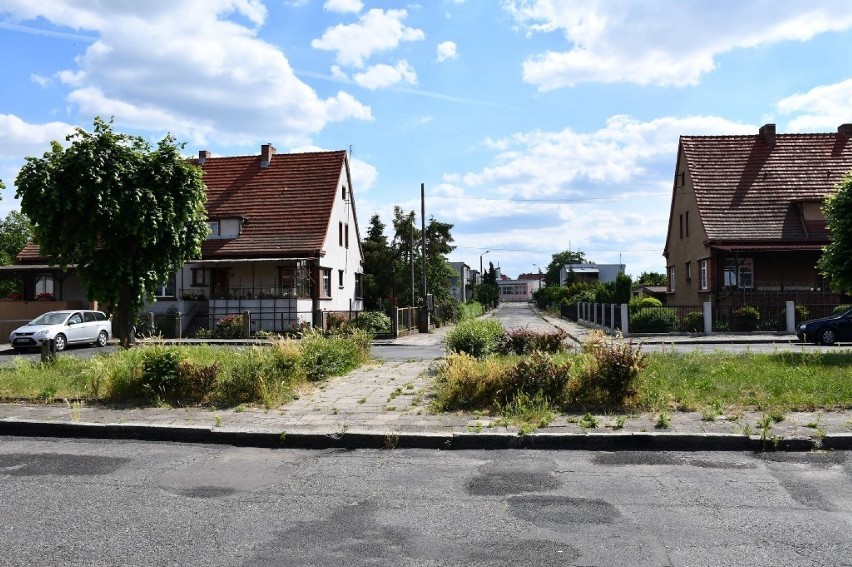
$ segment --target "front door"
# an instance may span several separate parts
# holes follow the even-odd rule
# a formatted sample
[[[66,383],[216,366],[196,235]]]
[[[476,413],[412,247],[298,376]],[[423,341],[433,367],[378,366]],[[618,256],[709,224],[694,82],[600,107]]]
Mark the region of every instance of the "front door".
[[[213,269],[212,272],[212,298],[227,298],[229,291],[229,268]]]

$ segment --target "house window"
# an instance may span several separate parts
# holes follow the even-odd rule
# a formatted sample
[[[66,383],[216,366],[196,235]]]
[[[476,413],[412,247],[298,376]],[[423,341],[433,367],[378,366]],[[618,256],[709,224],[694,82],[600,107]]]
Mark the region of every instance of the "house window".
[[[207,223],[210,230],[210,233],[208,237],[215,237],[219,236],[220,231],[219,228],[219,222],[217,221],[210,221]]]
[[[684,222],[685,226],[685,231],[686,237],[689,237],[689,211],[685,211],[685,220]]]
[[[338,287],[343,290],[344,284],[344,271],[342,270],[338,270]]]
[[[347,189],[346,185],[342,185],[341,189],[342,199],[345,200],[346,200],[347,196]]]
[[[344,226],[342,222],[339,222],[339,246],[342,247],[344,246]]]
[[[174,272],[171,272],[164,281],[159,284],[156,289],[155,292],[156,297],[167,298],[175,298],[175,283],[176,277]]]
[[[675,267],[671,265],[668,269],[668,292],[675,292]]]
[[[287,267],[279,269],[279,276],[281,284],[281,291],[285,296],[299,298],[309,298],[310,281],[308,271],[303,267]]]
[[[192,286],[205,286],[209,285],[208,276],[208,270],[204,269],[192,268]]]
[[[39,275],[35,283],[35,297],[38,298],[42,294],[46,294],[42,297],[47,297],[47,294],[54,295],[54,280],[53,275],[47,274],[43,274]]]
[[[331,298],[331,269],[321,268],[321,278],[322,284],[321,293],[322,297],[327,298]]]
[[[357,300],[363,297],[363,274],[359,273],[355,273],[355,286],[354,295]]]
[[[734,258],[726,258],[724,265],[724,285],[728,287],[738,287],[744,289],[752,289],[753,285],[753,260],[749,258],[738,259]]]
[[[708,265],[708,259],[704,259],[699,261],[699,286],[701,290],[709,290]]]
[[[680,239],[683,239],[684,235],[684,221],[683,214],[679,214],[679,227]]]
[[[344,232],[345,248],[349,249],[349,227],[348,223],[346,223],[344,228]]]
[[[686,263],[685,261],[685,279],[687,280],[691,280],[691,262],[687,261]]]

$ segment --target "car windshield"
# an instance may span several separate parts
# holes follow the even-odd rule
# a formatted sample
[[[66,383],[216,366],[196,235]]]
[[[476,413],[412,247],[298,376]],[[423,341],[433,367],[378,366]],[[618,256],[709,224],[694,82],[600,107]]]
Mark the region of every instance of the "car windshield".
[[[42,315],[31,322],[30,325],[49,325],[62,324],[68,316],[68,313],[56,313],[50,312]]]

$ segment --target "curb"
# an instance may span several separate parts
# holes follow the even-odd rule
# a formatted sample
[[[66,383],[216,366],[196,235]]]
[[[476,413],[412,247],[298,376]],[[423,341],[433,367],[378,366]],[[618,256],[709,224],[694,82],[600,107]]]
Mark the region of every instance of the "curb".
[[[313,449],[421,449],[444,450],[505,450],[509,449],[595,451],[768,451],[805,452],[819,449],[836,450],[852,450],[852,434],[827,435],[820,440],[809,438],[780,438],[765,441],[759,437],[732,434],[630,433],[610,433],[564,434],[543,432],[526,435],[507,433],[436,433],[432,432],[408,433],[365,431],[345,431],[334,433],[311,431],[280,432],[232,430],[197,426],[169,426],[142,424],[63,423],[22,420],[0,420],[0,435],[13,436],[100,439],[118,439],[230,445],[243,447]]]

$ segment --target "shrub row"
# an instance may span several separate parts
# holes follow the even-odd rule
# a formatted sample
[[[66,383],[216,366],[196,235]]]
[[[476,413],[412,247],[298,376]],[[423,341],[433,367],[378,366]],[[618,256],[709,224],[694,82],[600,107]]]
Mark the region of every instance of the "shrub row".
[[[477,359],[466,352],[450,354],[437,373],[435,406],[438,411],[473,410],[498,410],[520,399],[543,399],[556,410],[599,407],[608,408],[630,404],[636,395],[640,370],[645,365],[645,355],[630,343],[616,341],[595,333],[584,345],[584,353],[578,356],[558,355],[536,351],[526,357]]]
[[[465,353],[478,359],[493,354],[512,354],[519,355],[537,352],[559,353],[566,350],[565,340],[568,336],[566,332],[560,329],[552,332],[538,332],[523,328],[505,331],[499,321],[491,319],[464,320],[448,333],[445,341],[448,350],[455,353]]]
[[[181,405],[235,405],[243,403],[256,403],[271,407],[284,403],[292,397],[295,387],[307,380],[319,380],[328,376],[344,374],[369,360],[371,334],[355,329],[350,335],[327,336],[318,332],[309,333],[300,341],[285,339],[274,340],[270,347],[253,347],[244,349],[151,345],[116,353],[108,357],[100,357],[90,370],[91,393],[93,397],[115,402],[137,401]]]

